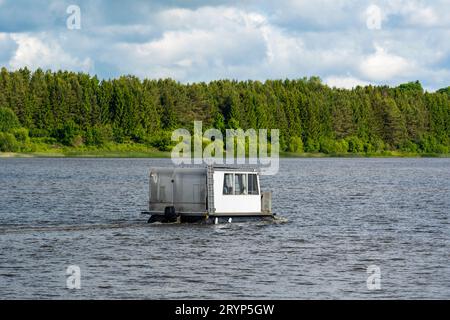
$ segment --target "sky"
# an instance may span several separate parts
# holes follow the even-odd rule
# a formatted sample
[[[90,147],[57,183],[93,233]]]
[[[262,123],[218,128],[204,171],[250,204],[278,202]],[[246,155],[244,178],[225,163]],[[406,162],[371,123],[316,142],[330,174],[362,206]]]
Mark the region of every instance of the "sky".
[[[349,88],[368,84],[393,86],[418,79],[428,91],[450,86],[450,0],[421,1],[417,0],[375,0],[371,1],[351,0],[278,0],[274,1],[254,0],[229,1],[221,0],[112,1],[0,0],[0,66],[13,70],[21,68],[81,71],[107,79],[129,74],[144,78],[171,78],[184,83],[228,79],[244,80],[289,79],[318,76],[331,87]]]

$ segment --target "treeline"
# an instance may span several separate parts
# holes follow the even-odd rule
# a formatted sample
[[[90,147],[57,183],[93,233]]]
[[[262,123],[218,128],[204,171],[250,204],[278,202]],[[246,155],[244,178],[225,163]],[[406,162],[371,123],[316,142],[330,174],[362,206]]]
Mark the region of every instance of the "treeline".
[[[431,93],[425,92],[419,82],[404,84],[394,88],[369,86],[356,88],[352,90],[329,88],[316,77],[293,80],[242,81],[219,80],[206,83],[181,84],[172,80],[141,80],[133,76],[125,76],[111,80],[100,80],[87,74],[62,71],[55,72],[38,70],[31,72],[27,68],[11,72],[2,67],[0,76],[0,151],[20,150],[20,146],[34,141],[78,147],[84,145],[100,146],[110,143],[136,142],[166,150],[171,148],[171,130],[182,127],[192,129],[194,120],[203,120],[203,128],[213,127],[222,130],[229,128],[255,128],[280,129],[280,150],[295,152],[354,153],[374,153],[392,150],[427,153],[448,153],[450,145],[450,87]]]

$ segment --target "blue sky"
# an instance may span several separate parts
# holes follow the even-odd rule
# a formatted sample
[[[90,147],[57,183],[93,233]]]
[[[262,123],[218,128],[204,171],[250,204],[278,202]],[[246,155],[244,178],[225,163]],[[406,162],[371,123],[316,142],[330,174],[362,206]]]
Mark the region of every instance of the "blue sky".
[[[450,86],[450,0],[423,1],[385,0],[364,1],[348,0],[288,0],[268,1],[254,0],[232,1],[195,0],[143,1],[104,1],[100,0],[82,1],[44,1],[0,0],[0,65],[12,70],[26,66],[31,69],[63,69],[88,72],[103,78],[112,78],[129,73],[144,78],[172,78],[184,83],[229,78],[242,80],[251,79],[257,80],[319,76],[329,85],[348,88],[356,85],[375,84],[395,85],[409,81],[420,80],[428,91]],[[80,7],[81,29],[67,29],[67,9],[71,4]]]

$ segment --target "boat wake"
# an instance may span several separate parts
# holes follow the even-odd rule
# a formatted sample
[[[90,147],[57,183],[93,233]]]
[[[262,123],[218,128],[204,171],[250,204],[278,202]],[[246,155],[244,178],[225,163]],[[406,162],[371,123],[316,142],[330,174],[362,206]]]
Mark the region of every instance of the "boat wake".
[[[35,226],[23,226],[18,225],[4,226],[0,227],[0,235],[4,234],[17,233],[23,233],[46,232],[62,232],[81,231],[100,230],[111,229],[115,229],[146,226],[146,224],[141,222],[134,222],[132,223],[118,223],[96,224],[70,225],[57,225]]]
[[[168,226],[213,226],[216,228],[225,228],[240,225],[238,226],[249,225],[266,225],[287,223],[288,219],[278,216],[272,217],[274,218],[255,221],[248,220],[246,221],[235,221],[229,222],[225,221],[217,224],[201,222],[191,223],[177,221],[177,222],[166,223],[156,222],[150,224],[143,221],[123,222],[117,222],[100,224],[96,223],[91,224],[71,225],[48,225],[40,226],[16,225],[0,226],[0,235],[13,234],[43,232],[63,232],[88,231],[133,228],[147,228],[152,226],[157,227]]]

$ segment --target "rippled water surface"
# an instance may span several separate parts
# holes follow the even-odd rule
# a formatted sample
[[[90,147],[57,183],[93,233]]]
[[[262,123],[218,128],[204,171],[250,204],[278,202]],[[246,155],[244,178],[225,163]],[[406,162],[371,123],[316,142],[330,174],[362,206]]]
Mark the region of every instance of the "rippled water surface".
[[[149,298],[153,299],[178,298],[216,299],[247,298],[407,298],[450,298],[450,159],[282,159],[278,176],[262,177],[262,188],[273,191],[273,209],[281,216],[289,220],[285,223],[236,223],[220,225],[149,225],[139,211],[146,209],[149,166],[170,166],[170,160],[140,159],[0,159],[0,299],[13,298],[69,299],[90,298]],[[66,286],[66,270],[69,265],[78,265],[81,269],[81,290],[69,290]],[[377,265],[381,271],[381,290],[369,290],[366,284],[368,265]]]

